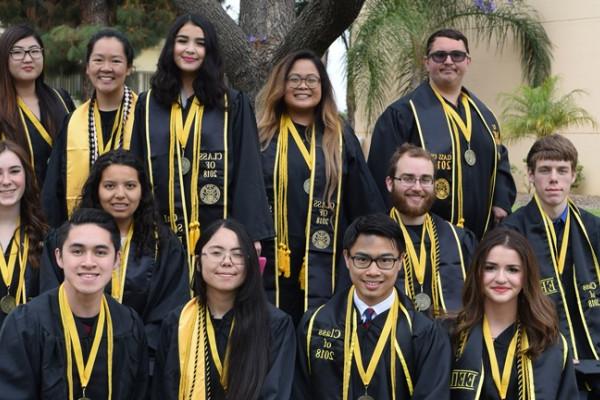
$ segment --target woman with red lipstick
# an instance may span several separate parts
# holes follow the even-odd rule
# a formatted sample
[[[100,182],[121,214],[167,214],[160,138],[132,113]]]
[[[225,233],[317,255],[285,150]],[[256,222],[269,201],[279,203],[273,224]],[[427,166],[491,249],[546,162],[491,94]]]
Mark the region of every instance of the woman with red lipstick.
[[[259,94],[257,104],[263,173],[276,230],[276,240],[263,243],[268,262],[264,275],[265,285],[270,301],[291,315],[297,324],[305,310],[325,303],[337,288],[344,288],[350,283],[341,252],[341,235],[352,220],[361,215],[385,211],[379,192],[367,168],[359,142],[350,127],[346,126],[340,117],[334,99],[332,86],[322,61],[311,51],[303,50],[286,56],[274,67],[266,84]]]
[[[26,303],[31,297],[35,297],[39,292],[38,280],[40,259],[43,241],[47,228],[41,209],[39,191],[33,169],[29,161],[29,157],[23,149],[13,142],[8,140],[0,140],[0,149],[0,269],[2,281],[0,285],[0,327],[6,316],[18,305]]]
[[[183,307],[176,310],[167,317],[163,323],[156,361],[152,399],[161,400],[196,399],[258,400],[281,400],[290,398],[294,369],[288,367],[294,365],[296,348],[294,328],[290,317],[267,302],[262,284],[257,254],[252,240],[242,225],[233,220],[217,220],[204,229],[196,247],[196,261],[194,276],[194,289],[196,296]]]
[[[0,69],[0,93],[2,100],[0,104],[0,133],[26,150],[29,160],[35,171],[39,188],[43,184],[46,174],[47,163],[55,140],[58,134],[65,116],[75,108],[70,96],[66,91],[53,89],[44,83],[44,45],[38,33],[27,25],[15,25],[7,28],[0,37],[0,62],[4,67]]]
[[[258,247],[261,240],[272,236],[272,225],[269,215],[261,171],[255,119],[249,99],[242,93],[225,86],[222,61],[219,51],[215,29],[209,21],[196,14],[186,14],[177,18],[170,29],[158,61],[157,70],[151,81],[151,91],[141,95],[136,112],[136,126],[132,149],[146,161],[161,216],[182,241],[191,256],[202,229],[216,219],[232,217],[243,223]]]
[[[463,309],[458,315],[454,334],[455,356],[451,378],[451,399],[515,399],[575,399],[578,395],[574,370],[565,338],[559,332],[556,312],[552,303],[541,291],[538,264],[527,239],[515,231],[504,228],[497,228],[487,233],[477,248],[463,288]]]
[[[125,35],[113,29],[102,29],[92,36],[87,45],[86,62],[86,73],[94,88],[93,96],[75,110],[63,126],[63,130],[54,147],[48,167],[48,172],[43,189],[43,202],[50,224],[56,227],[66,220],[80,200],[81,189],[87,178],[91,167],[99,156],[113,149],[129,149],[131,140],[135,106],[138,96],[125,85],[126,77],[131,73],[134,55],[133,47]]]

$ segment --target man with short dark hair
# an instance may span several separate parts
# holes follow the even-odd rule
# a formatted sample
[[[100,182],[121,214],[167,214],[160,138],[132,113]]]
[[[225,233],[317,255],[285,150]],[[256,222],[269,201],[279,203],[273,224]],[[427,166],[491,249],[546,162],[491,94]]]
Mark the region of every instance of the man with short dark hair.
[[[394,154],[391,159],[386,184],[391,198],[392,208],[390,215],[400,226],[406,246],[403,261],[403,271],[400,275],[399,287],[404,289],[404,294],[415,303],[415,309],[436,316],[451,312],[458,312],[462,307],[462,287],[477,240],[472,232],[455,226],[429,211],[435,199],[434,188],[435,169],[433,160],[428,152],[422,148],[406,142]]]
[[[135,312],[104,294],[104,289],[112,277],[113,270],[119,265],[120,240],[118,227],[112,217],[104,211],[95,209],[79,209],[57,232],[59,246],[55,252],[57,262],[64,272],[64,283],[57,289],[51,290],[16,309],[8,315],[0,332],[0,346],[2,353],[0,360],[0,397],[8,399],[48,400],[65,399],[80,399],[140,400],[145,399],[148,380],[148,356],[143,324]]]
[[[570,190],[576,178],[577,150],[568,139],[560,135],[553,135],[537,139],[527,155],[528,178],[535,189],[534,198],[526,205],[507,218],[502,224],[518,231],[529,239],[540,265],[541,285],[543,290],[556,304],[561,332],[566,338],[575,360],[599,360],[600,351],[600,270],[598,249],[600,245],[600,218],[577,207],[569,198]],[[600,399],[600,382],[598,372],[587,377],[578,374],[579,388],[586,390],[591,387],[590,399]]]
[[[477,98],[463,87],[462,83],[471,61],[467,38],[457,30],[443,29],[432,34],[427,42],[424,63],[429,79],[412,92],[390,105],[379,118],[374,128],[368,160],[369,167],[383,195],[386,195],[385,179],[388,161],[395,150],[404,143],[409,142],[428,150],[437,164],[437,171],[434,186],[437,199],[431,211],[456,225],[468,227],[479,239],[488,228],[509,214],[516,196],[516,189],[511,173],[506,148],[501,145],[498,124],[492,112]]]
[[[449,383],[451,352],[448,336],[438,325],[420,313],[413,310],[410,300],[394,287],[401,265],[404,246],[400,229],[397,223],[382,213],[357,218],[346,230],[344,238],[344,255],[353,286],[336,294],[326,304],[312,312],[305,314],[299,326],[299,363],[297,367],[293,399],[432,399],[438,400],[449,399]]]

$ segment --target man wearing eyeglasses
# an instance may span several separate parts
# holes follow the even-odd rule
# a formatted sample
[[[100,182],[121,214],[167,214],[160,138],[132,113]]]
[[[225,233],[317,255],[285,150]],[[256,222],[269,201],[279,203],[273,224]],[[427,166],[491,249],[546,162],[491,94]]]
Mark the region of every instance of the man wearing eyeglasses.
[[[458,312],[462,305],[461,292],[464,280],[477,240],[472,232],[455,226],[429,211],[435,199],[434,188],[435,166],[431,156],[425,149],[405,142],[393,155],[390,161],[388,175],[385,180],[392,207],[389,215],[400,225],[406,247],[403,259],[404,265],[398,284],[408,298],[412,300],[417,310],[435,316],[449,312]]]
[[[448,337],[440,327],[412,307],[410,300],[394,287],[401,267],[404,245],[399,225],[390,218],[380,213],[357,218],[346,230],[343,243],[344,255],[352,284],[350,288],[336,293],[326,304],[312,312],[305,314],[299,326],[299,354],[293,393],[293,399],[431,399],[449,399],[449,385],[451,350]]]
[[[385,179],[388,160],[396,148],[407,142],[423,147],[431,153],[437,167],[434,184],[435,195],[437,199],[432,208],[433,212],[454,224],[467,227],[480,238],[485,231],[504,218],[510,211],[516,196],[516,189],[510,170],[507,151],[500,141],[498,124],[492,112],[461,84],[471,62],[467,38],[459,31],[444,28],[432,34],[427,42],[424,64],[429,78],[412,92],[390,105],[379,118],[374,128],[368,163],[372,173],[383,195],[386,194]]]

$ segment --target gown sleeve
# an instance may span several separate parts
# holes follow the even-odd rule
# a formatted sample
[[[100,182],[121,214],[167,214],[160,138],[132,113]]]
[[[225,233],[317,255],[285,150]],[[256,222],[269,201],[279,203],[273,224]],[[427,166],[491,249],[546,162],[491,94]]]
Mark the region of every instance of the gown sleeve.
[[[556,399],[559,400],[566,400],[577,399],[579,395],[579,390],[577,386],[577,382],[576,375],[574,367],[572,360],[572,352],[567,347],[567,355],[562,372],[559,387],[558,393]],[[561,334],[561,349],[566,343]]]
[[[144,326],[139,316],[131,309],[131,313],[134,319],[134,335],[136,339],[137,348],[133,350],[137,352],[137,359],[139,362],[131,368],[137,368],[136,373],[136,377],[134,382],[129,382],[130,387],[132,387],[132,391],[131,396],[128,396],[126,400],[147,400],[148,394],[150,378],[149,371],[148,346],[144,332]]]
[[[230,110],[231,114],[229,120],[231,125],[230,129],[233,140],[234,167],[231,176],[229,200],[231,201],[231,216],[241,222],[247,229],[251,238],[255,241],[270,238],[274,236],[273,222],[269,212],[266,192],[264,184],[258,139],[258,135],[255,118],[249,99],[243,93],[239,92],[231,101]]]
[[[182,308],[178,308],[178,310],[171,313],[164,321],[161,328],[158,347],[156,353],[154,373],[152,383],[152,387],[151,400],[178,400],[180,373],[178,349],[178,340],[177,335],[179,316]]]
[[[57,227],[67,220],[65,177],[65,170],[64,161],[66,149],[66,137],[69,117],[66,117],[61,130],[54,143],[51,154],[49,159],[42,191],[42,203],[48,224],[52,227]]]
[[[308,311],[302,318],[297,329],[297,347],[296,366],[294,374],[292,396],[292,400],[303,400],[312,398],[310,388],[310,384],[308,364],[308,352],[306,340],[308,324],[312,313]]]
[[[348,169],[344,184],[344,205],[349,221],[353,220],[359,216],[386,211],[382,197],[365,161],[360,143],[352,130],[348,127],[344,133],[344,142],[346,150]]]
[[[286,400],[290,399],[294,375],[294,371],[296,348],[296,340],[294,328],[291,318],[287,315],[271,306],[270,305],[271,325],[271,341],[269,349],[272,353],[270,359],[270,367],[265,379],[259,400]]]
[[[496,185],[493,202],[493,206],[496,206],[502,208],[510,214],[516,198],[516,187],[514,179],[511,172],[507,148],[503,145],[499,145],[498,148],[499,148],[498,152],[499,158],[497,170]]]
[[[463,259],[465,263],[465,268],[467,272],[470,267],[470,264],[476,248],[478,241],[475,235],[472,231],[467,228],[463,228],[462,236],[460,241],[461,243],[461,247],[463,255]]]

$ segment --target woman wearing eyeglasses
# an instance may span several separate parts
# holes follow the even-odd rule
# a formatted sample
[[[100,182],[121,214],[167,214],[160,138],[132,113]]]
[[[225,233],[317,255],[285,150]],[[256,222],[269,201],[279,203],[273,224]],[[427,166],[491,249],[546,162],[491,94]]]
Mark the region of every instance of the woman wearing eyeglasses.
[[[267,302],[261,280],[257,255],[252,240],[242,225],[232,220],[217,220],[205,228],[197,244],[194,289],[196,296],[183,307],[170,314],[163,323],[155,368],[153,398],[158,400],[202,399],[253,400],[281,400],[290,398],[294,369],[288,367],[294,365],[296,350],[295,333],[291,318]]]
[[[77,108],[69,117],[65,124],[53,151],[48,168],[48,174],[43,190],[43,202],[50,226],[59,226],[69,217],[79,201],[82,188],[89,174],[91,167],[100,155],[114,149],[129,149],[133,127],[134,112],[137,96],[125,83],[126,78],[132,71],[134,52],[132,45],[124,34],[114,29],[102,29],[93,35],[88,42],[86,56],[86,74],[94,89],[92,97]]]
[[[476,250],[463,290],[463,310],[458,314],[454,335],[455,355],[450,383],[452,400],[519,400],[523,399],[566,400],[579,398],[572,360],[566,339],[560,334],[555,307],[541,289],[538,264],[528,240],[517,232],[503,228],[497,228],[486,234]]]
[[[195,245],[205,226],[218,219],[232,217],[245,224],[259,251],[260,239],[272,237],[272,224],[268,213],[267,202],[261,175],[255,118],[249,99],[245,94],[227,87],[224,81],[224,71],[215,29],[209,21],[199,15],[187,14],[177,18],[170,28],[157,65],[157,70],[151,81],[151,90],[141,96],[136,113],[136,131],[132,149],[144,159],[147,164],[161,216],[182,241],[189,255],[194,253]]]
[[[50,88],[44,81],[44,52],[42,40],[38,33],[26,25],[15,25],[7,28],[0,37],[0,63],[5,66],[0,70],[0,95],[2,99],[0,103],[0,134],[16,143],[26,151],[37,178],[39,188],[44,183],[48,159],[65,116],[75,108],[67,91]]]
[[[360,215],[384,211],[383,203],[366,166],[360,145],[353,132],[340,117],[334,100],[332,86],[323,63],[315,54],[305,49],[287,56],[274,67],[266,84],[259,94],[257,101],[258,121],[264,178],[277,236],[274,242],[264,242],[265,255],[268,261],[263,277],[270,301],[291,315],[296,323],[307,308],[321,305],[330,298],[338,286],[345,287],[350,283],[341,252],[341,236],[349,222]]]

